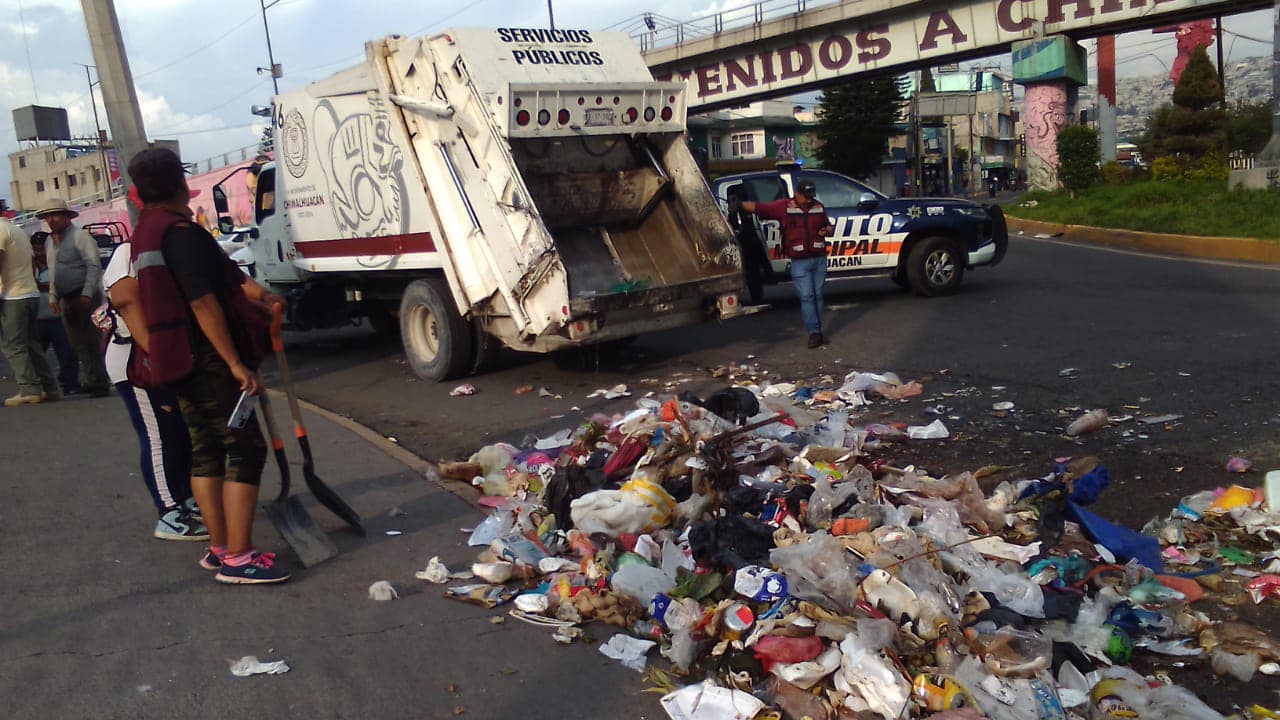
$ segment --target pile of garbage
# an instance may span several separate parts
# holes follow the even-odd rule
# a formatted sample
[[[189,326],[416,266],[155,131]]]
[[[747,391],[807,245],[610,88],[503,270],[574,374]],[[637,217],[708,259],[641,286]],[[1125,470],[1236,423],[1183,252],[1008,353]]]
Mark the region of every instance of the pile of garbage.
[[[1195,494],[1140,533],[1109,521],[1088,509],[1111,482],[1107,469],[1095,458],[1056,460],[1042,478],[998,481],[998,469],[940,477],[873,458],[882,443],[928,441],[949,436],[941,420],[922,427],[860,422],[860,410],[875,402],[919,395],[924,388],[887,374],[851,373],[838,386],[820,390],[781,383],[726,388],[710,396],[644,397],[626,414],[593,417],[549,437],[485,447],[467,461],[440,466],[443,477],[479,486],[492,513],[470,532],[469,544],[481,550],[470,571],[452,572],[435,557],[418,578],[444,584],[449,597],[490,607],[512,604],[511,617],[545,626],[561,644],[581,639],[589,622],[615,626],[616,632],[599,650],[667,688],[661,707],[675,720],[726,720],[732,718],[989,718],[993,720],[1148,717],[1203,719],[1223,716],[1165,675],[1133,669],[1204,663],[1215,673],[1248,682],[1257,674],[1280,675],[1280,644],[1245,623],[1214,620],[1191,605],[1210,593],[1228,607],[1280,597],[1280,474],[1271,473],[1264,490],[1238,486]],[[647,666],[654,647],[670,665],[663,671]],[[1256,705],[1243,711],[1253,717],[1278,717]]]

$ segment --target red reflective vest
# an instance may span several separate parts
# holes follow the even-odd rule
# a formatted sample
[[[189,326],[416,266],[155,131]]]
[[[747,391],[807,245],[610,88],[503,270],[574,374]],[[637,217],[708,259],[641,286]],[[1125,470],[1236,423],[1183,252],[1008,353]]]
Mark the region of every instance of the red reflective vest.
[[[171,384],[185,378],[194,369],[187,300],[167,266],[162,250],[162,241],[167,230],[177,222],[189,222],[188,218],[168,210],[143,207],[131,239],[131,258],[138,281],[140,302],[149,331],[149,350],[144,352],[140,346],[135,346],[128,370],[130,382],[139,387],[148,388]]]
[[[786,257],[794,259],[825,256],[827,252],[826,236],[821,233],[823,228],[831,227],[831,223],[822,204],[815,200],[807,208],[803,208],[793,199],[784,199],[766,203],[756,203],[755,213],[762,218],[780,221],[782,251]]]

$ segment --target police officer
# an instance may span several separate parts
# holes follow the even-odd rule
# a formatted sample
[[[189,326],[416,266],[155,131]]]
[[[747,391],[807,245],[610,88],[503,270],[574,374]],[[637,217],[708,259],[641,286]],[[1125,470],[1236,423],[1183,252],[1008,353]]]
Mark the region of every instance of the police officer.
[[[809,180],[801,180],[796,186],[795,197],[771,202],[742,201],[741,209],[765,219],[777,220],[780,224],[783,254],[790,260],[790,274],[801,303],[802,315],[809,335],[807,348],[816,348],[826,342],[822,331],[823,294],[827,267],[827,238],[833,233],[833,226],[822,204],[816,198],[815,184]]]

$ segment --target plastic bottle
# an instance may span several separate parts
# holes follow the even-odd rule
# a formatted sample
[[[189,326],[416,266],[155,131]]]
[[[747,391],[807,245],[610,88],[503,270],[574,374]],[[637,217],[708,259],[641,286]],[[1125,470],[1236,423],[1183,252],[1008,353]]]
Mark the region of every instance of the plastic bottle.
[[[1067,436],[1074,437],[1093,432],[1107,425],[1110,419],[1109,414],[1105,409],[1094,409],[1084,414],[1067,426],[1065,433]]]
[[[1265,505],[1268,512],[1273,513],[1280,513],[1280,470],[1274,470],[1267,473],[1265,477],[1264,484]]]

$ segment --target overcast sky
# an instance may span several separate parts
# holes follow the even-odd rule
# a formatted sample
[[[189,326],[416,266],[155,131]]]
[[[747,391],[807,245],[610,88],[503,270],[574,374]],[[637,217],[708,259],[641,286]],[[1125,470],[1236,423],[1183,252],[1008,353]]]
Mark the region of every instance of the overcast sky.
[[[261,126],[248,111],[252,104],[268,104],[271,91],[270,78],[255,71],[268,63],[258,0],[115,0],[149,137],[180,139],[185,161],[196,161],[256,142]],[[546,3],[541,0],[455,0],[451,2],[395,0],[281,0],[268,11],[274,54],[285,70],[280,89],[287,90],[335,72],[360,59],[364,41],[389,34],[419,34],[452,26],[547,26]],[[73,135],[92,135],[93,121],[84,69],[74,63],[93,63],[79,0],[0,0],[0,152],[7,154],[18,148],[11,122],[11,109],[31,104],[67,107]],[[748,3],[744,0],[643,0],[637,4],[594,0],[553,0],[557,26],[601,29],[634,19],[643,10],[680,21]],[[1144,32],[1123,36],[1117,45],[1121,76],[1161,73],[1176,53],[1173,36]],[[1272,13],[1264,11],[1230,17],[1225,22],[1230,59],[1269,54]],[[9,197],[9,163],[0,164],[0,197]],[[992,60],[1009,65],[1004,56]]]

